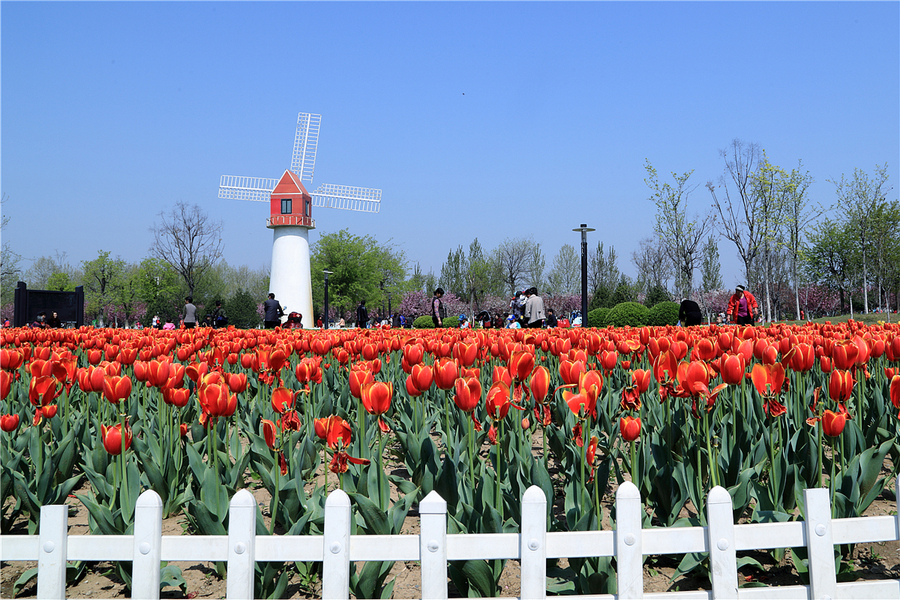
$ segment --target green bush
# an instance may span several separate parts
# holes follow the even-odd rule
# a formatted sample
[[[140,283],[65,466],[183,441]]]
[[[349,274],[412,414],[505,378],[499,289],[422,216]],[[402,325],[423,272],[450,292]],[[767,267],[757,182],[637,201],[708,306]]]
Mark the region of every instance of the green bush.
[[[653,326],[675,325],[678,321],[679,308],[679,304],[671,301],[666,301],[655,304],[649,311],[649,316],[647,324]]]
[[[431,315],[423,315],[416,318],[413,322],[412,327],[418,329],[434,329],[434,324]]]
[[[661,302],[670,301],[671,297],[664,287],[659,285],[653,285],[648,291],[644,303],[647,307],[651,308]]]
[[[606,325],[611,325],[615,327],[622,327],[626,326],[637,327],[641,327],[648,324],[650,310],[645,306],[636,302],[624,302],[617,305],[610,310],[606,318]]]
[[[597,308],[588,312],[587,325],[589,327],[601,328],[606,326],[608,315],[611,309],[600,307],[602,308]]]

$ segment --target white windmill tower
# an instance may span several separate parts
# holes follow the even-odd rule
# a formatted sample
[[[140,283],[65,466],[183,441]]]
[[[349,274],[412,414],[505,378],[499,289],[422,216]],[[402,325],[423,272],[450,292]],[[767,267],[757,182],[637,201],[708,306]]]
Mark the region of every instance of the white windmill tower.
[[[380,212],[381,190],[323,183],[312,193],[308,193],[302,182],[312,183],[321,119],[321,115],[299,113],[290,169],[286,170],[280,179],[223,175],[220,181],[219,198],[270,202],[271,211],[266,226],[273,230],[273,241],[270,288],[285,310],[302,314],[303,327],[313,327],[310,261],[308,231],[316,227],[311,215],[311,207],[324,207],[365,212]]]

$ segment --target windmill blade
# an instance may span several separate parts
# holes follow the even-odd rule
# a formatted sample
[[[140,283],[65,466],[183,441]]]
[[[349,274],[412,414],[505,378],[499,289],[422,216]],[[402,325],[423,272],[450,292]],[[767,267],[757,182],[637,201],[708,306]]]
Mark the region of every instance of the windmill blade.
[[[301,181],[312,182],[321,120],[321,115],[305,113],[299,113],[291,164],[290,170],[299,176]]]
[[[269,202],[272,192],[278,183],[278,179],[270,178],[235,176],[222,175],[220,181],[219,194],[219,198]]]
[[[324,207],[362,212],[379,213],[380,205],[382,190],[376,189],[330,184],[322,184],[311,194],[314,207]]]

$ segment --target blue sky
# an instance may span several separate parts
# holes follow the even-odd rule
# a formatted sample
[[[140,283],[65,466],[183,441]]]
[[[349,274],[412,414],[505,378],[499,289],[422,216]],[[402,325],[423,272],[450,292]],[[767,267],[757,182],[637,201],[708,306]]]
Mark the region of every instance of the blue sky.
[[[3,214],[11,219],[2,239],[27,260],[64,251],[72,263],[94,259],[102,249],[131,262],[146,257],[152,238],[149,227],[179,200],[194,203],[224,223],[225,260],[255,268],[270,263],[272,234],[265,226],[268,205],[217,198],[220,174],[279,177],[289,165],[298,111],[323,115],[313,189],[323,182],[381,188],[384,194],[379,215],[318,208],[311,240],[343,228],[402,248],[410,260],[437,274],[449,251],[476,238],[489,250],[508,237],[531,236],[541,243],[549,266],[562,243],[578,246],[580,222],[596,228],[588,242],[616,246],[623,272],[635,274],[630,258],[640,239],[652,236],[653,209],[644,180],[646,158],[663,174],[693,170],[692,213],[710,210],[706,181],[716,181],[724,168],[719,152],[736,138],[761,144],[772,162],[790,169],[800,160],[815,180],[810,195],[827,205],[834,201],[833,178],[888,162],[894,200],[900,176],[900,3],[894,2],[445,2],[269,2],[5,2],[0,3],[0,82]],[[720,249],[726,286],[738,281],[740,269],[732,243],[722,239]]]

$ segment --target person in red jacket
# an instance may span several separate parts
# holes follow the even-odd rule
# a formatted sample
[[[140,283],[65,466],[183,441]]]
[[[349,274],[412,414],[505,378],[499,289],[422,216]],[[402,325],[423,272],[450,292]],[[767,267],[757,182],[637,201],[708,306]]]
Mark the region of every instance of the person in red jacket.
[[[745,290],[744,285],[738,285],[734,294],[730,297],[728,305],[727,312],[733,323],[740,325],[753,325],[756,317],[759,313],[758,304],[753,294]]]

